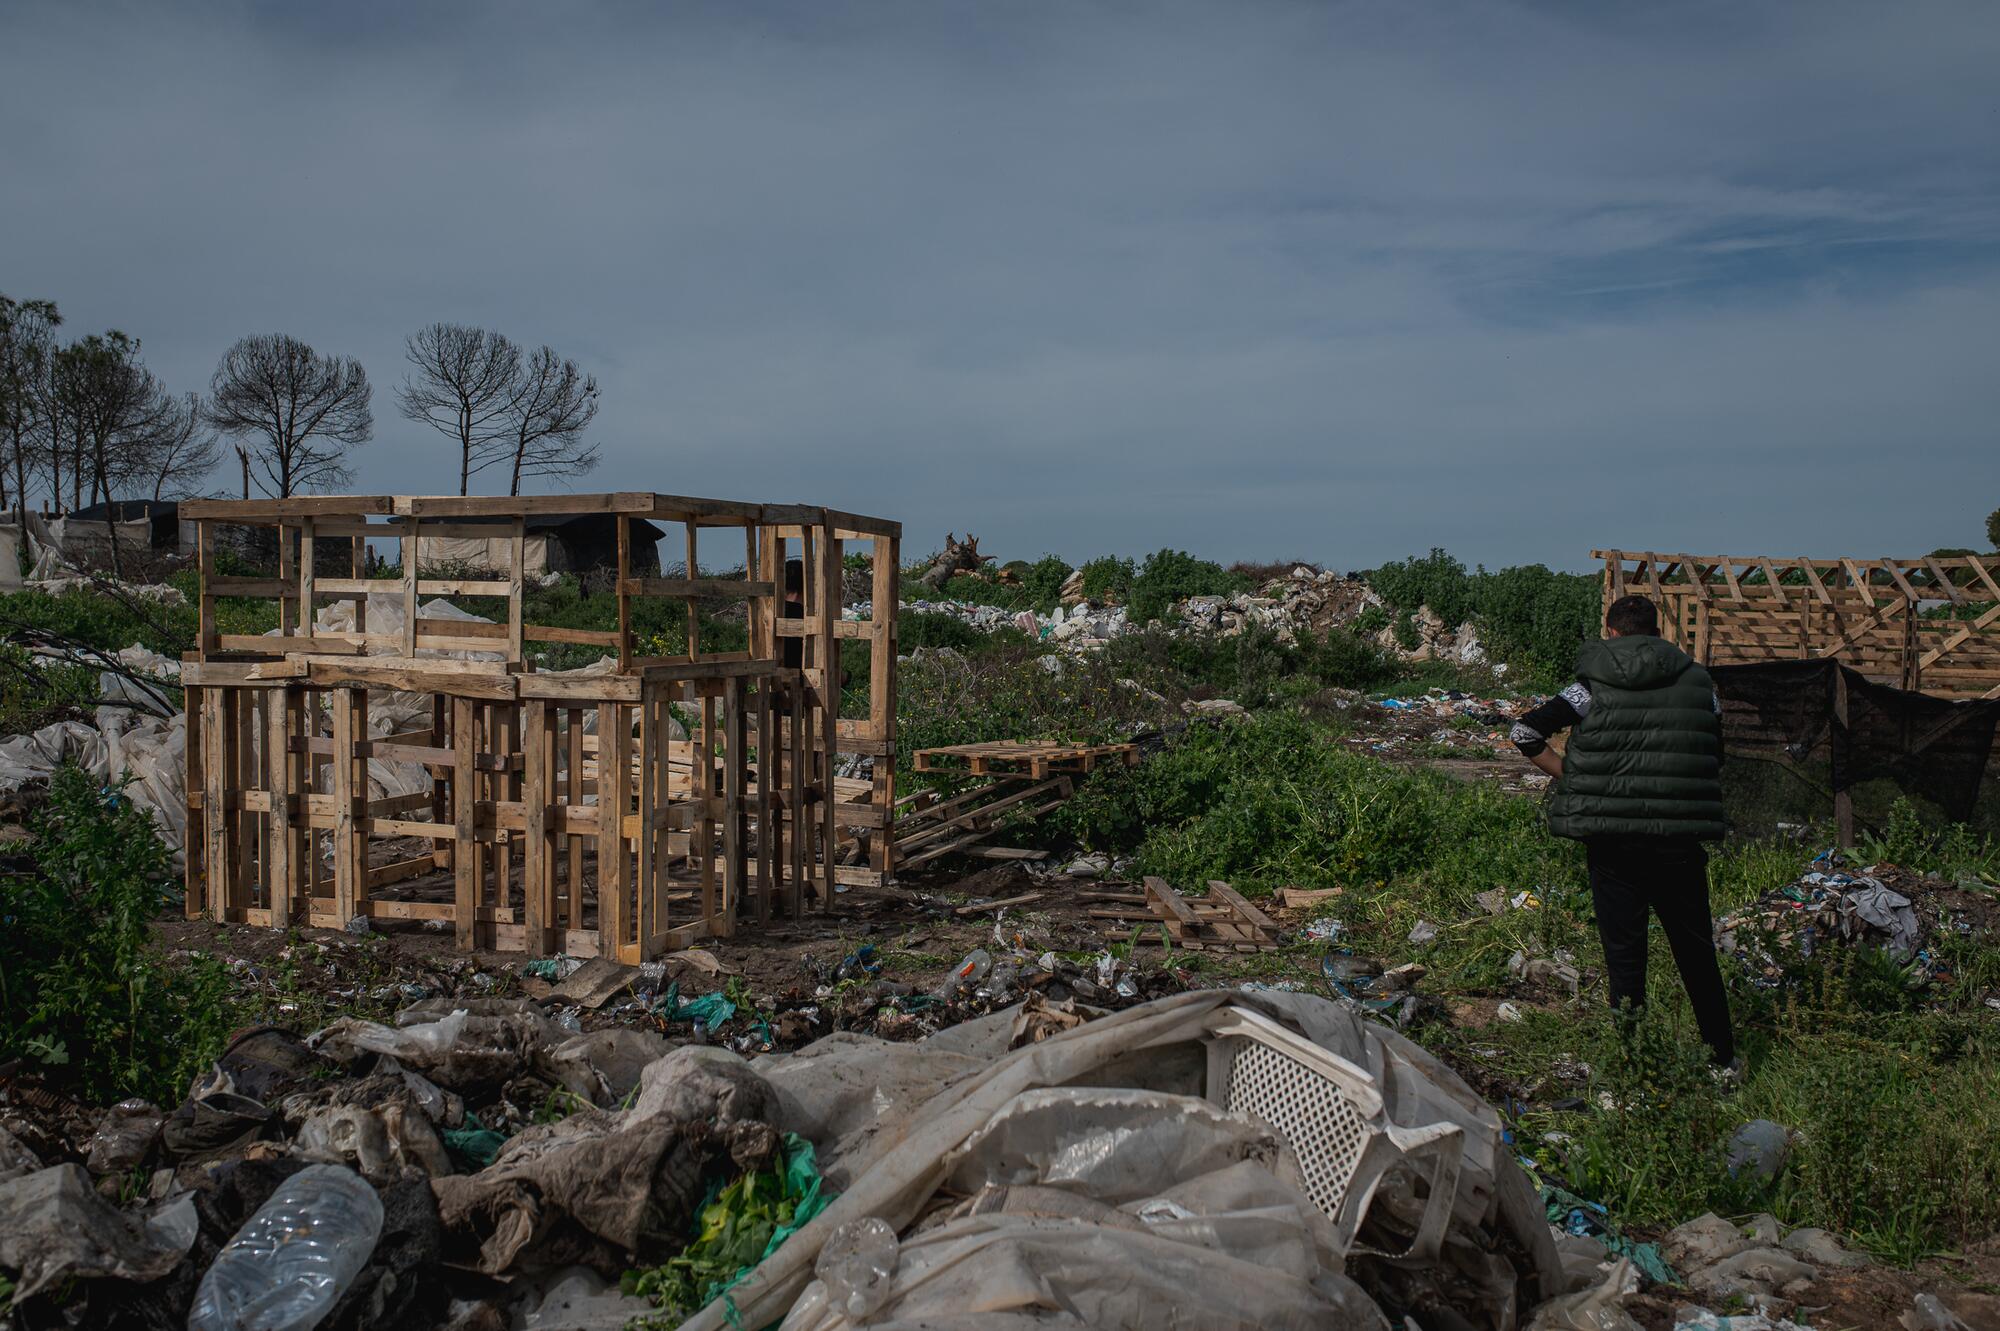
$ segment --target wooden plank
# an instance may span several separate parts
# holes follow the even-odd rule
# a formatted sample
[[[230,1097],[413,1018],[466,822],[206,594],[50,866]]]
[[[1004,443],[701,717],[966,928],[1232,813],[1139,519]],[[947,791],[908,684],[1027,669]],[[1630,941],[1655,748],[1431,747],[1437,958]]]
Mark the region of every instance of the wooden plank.
[[[773,596],[776,592],[772,582],[761,580],[690,577],[676,579],[660,578],[627,578],[623,584],[625,594],[669,598],[715,597],[736,599]]]
[[[507,580],[450,578],[444,579],[431,579],[419,579],[418,590],[420,596],[474,596],[497,597],[510,595],[511,582]],[[432,539],[436,537],[436,529],[430,529]]]
[[[1941,566],[1935,557],[1926,556],[1923,562],[1931,576],[1933,584],[1943,590],[1949,603],[1955,606],[1963,603],[1965,598],[1946,570]]]
[[[527,641],[616,647],[619,635],[613,630],[594,630],[528,625],[523,625],[522,636]]]
[[[958,907],[954,911],[954,915],[963,918],[1030,904],[1042,899],[1043,892],[1030,892],[997,900]]]
[[[1200,921],[1188,903],[1163,879],[1148,876],[1143,879],[1143,885],[1149,904],[1153,905],[1168,933],[1177,941],[1181,941],[1188,933],[1198,930]]]
[[[389,496],[297,496],[281,499],[237,500],[189,499],[180,501],[179,514],[186,519],[212,519],[223,523],[243,525],[273,525],[281,518],[311,516],[347,517],[357,514],[387,514],[395,511],[395,499]]]
[[[1251,926],[1266,935],[1270,941],[1275,942],[1278,926],[1253,904],[1236,892],[1230,884],[1210,879],[1207,884],[1210,895],[1223,901]]]

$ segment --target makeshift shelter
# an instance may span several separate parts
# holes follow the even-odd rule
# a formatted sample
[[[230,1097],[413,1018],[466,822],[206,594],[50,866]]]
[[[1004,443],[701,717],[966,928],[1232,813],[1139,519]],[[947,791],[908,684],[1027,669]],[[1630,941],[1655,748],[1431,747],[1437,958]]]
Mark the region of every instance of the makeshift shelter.
[[[118,531],[122,549],[131,547],[137,542],[143,524],[144,548],[157,552],[183,552],[192,550],[192,529],[184,540],[178,502],[157,500],[121,500],[96,504],[72,511],[59,520],[66,540],[82,540],[104,544],[108,539],[104,529],[114,526]]]
[[[619,567],[618,517],[608,512],[528,514],[523,520],[523,572],[531,576],[555,572],[586,573]],[[478,569],[505,569],[511,558],[511,530],[508,518],[464,519],[454,525],[469,529],[466,535],[423,537],[420,542],[419,561],[426,568],[455,565]],[[657,545],[665,531],[648,521],[631,520],[627,561],[631,574],[656,575],[661,567]],[[490,537],[479,534],[485,526],[493,529]]]

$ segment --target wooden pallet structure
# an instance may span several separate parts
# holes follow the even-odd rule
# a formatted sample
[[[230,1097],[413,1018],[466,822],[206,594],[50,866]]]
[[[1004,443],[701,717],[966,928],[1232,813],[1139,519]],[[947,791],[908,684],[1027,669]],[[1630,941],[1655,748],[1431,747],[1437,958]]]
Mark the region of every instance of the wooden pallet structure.
[[[1139,893],[1099,890],[1080,893],[1078,898],[1094,904],[1089,917],[1117,925],[1133,925],[1120,940],[1135,943],[1156,941],[1193,950],[1273,951],[1279,946],[1278,925],[1224,881],[1209,880],[1206,898],[1183,897],[1161,878],[1145,877]]]
[[[1602,603],[1633,593],[1649,596],[1661,611],[1662,634],[1706,666],[1804,659],[1837,659],[1875,682],[1947,698],[2000,698],[2000,557],[1972,555],[1896,559],[1709,556],[1601,549],[1592,555],[1603,562]]]
[[[1019,778],[1041,781],[1056,773],[1085,774],[1106,763],[1136,765],[1139,760],[1138,746],[1133,743],[1090,745],[1041,740],[1009,740],[927,748],[915,752],[913,769],[923,773],[960,772],[973,776]]]
[[[997,860],[1042,859],[1044,852],[985,844],[1014,820],[1049,813],[1073,797],[1073,778],[1106,763],[1136,764],[1139,754],[1135,744],[1084,745],[1042,740],[987,742],[919,749],[913,756],[914,771],[930,774],[962,774],[979,780],[977,784],[946,797],[933,790],[916,791],[900,800],[893,830],[896,863],[900,869],[917,869],[952,853]]]
[[[226,922],[343,927],[355,920],[450,920],[460,946],[636,960],[831,901],[836,883],[882,883],[893,871],[895,641],[900,525],[822,508],[623,493],[515,498],[374,496],[185,502],[181,515],[199,523],[199,643],[182,665],[189,703],[187,913]],[[524,536],[530,516],[609,514],[617,517],[616,565],[602,594],[616,598],[616,629],[591,630],[526,623]],[[219,571],[218,536],[242,526],[276,529],[276,569],[249,576]],[[634,609],[653,598],[685,606],[685,649],[668,656],[634,630]],[[872,554],[872,618],[845,617],[843,556],[851,543]],[[223,633],[218,625],[232,597],[278,602],[274,634]],[[702,606],[741,605],[747,645],[721,651],[702,641]],[[650,548],[662,523],[682,526],[683,575],[662,578]],[[541,645],[600,648],[598,667],[558,672],[537,668]],[[849,638],[868,642],[866,690],[843,676],[840,647]],[[471,545],[494,569],[437,569],[438,553]],[[395,577],[369,577],[369,547],[400,553]],[[836,777],[842,756],[873,757],[868,780]],[[371,798],[370,769],[417,789]],[[865,698],[866,714],[842,716],[842,693]],[[841,864],[842,848],[866,843],[867,863]],[[704,577],[703,556],[741,571]],[[347,576],[328,576],[330,546]]]

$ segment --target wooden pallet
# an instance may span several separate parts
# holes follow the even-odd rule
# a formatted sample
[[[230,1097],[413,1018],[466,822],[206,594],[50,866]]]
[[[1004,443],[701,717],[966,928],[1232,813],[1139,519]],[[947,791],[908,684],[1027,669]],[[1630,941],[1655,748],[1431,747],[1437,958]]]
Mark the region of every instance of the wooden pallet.
[[[1162,879],[1150,876],[1143,880],[1144,901],[1166,936],[1176,945],[1192,950],[1229,949],[1240,951],[1273,951],[1279,946],[1277,925],[1225,882],[1209,880],[1207,898],[1191,900],[1182,896]]]
[[[916,869],[951,853],[982,855],[1001,848],[986,848],[982,844],[1003,829],[1006,823],[1019,816],[1039,816],[1063,805],[1073,794],[1073,783],[1067,774],[1041,779],[997,778],[945,800],[913,798],[905,805],[913,810],[897,820],[893,827],[894,861],[899,869]]]
[[[914,770],[921,772],[962,772],[976,776],[1018,776],[1040,781],[1058,773],[1080,774],[1092,771],[1097,765],[1113,762],[1135,766],[1139,759],[1137,744],[1080,745],[1044,740],[1009,740],[922,749],[914,755]]]

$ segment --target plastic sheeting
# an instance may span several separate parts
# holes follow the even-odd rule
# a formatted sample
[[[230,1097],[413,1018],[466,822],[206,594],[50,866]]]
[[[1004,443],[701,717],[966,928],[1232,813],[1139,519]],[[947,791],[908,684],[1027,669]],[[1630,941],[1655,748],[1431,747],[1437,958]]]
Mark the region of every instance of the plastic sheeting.
[[[1240,1218],[1207,1226],[1220,1249],[1151,1226],[1141,1231],[1069,1217],[963,1214],[931,1229],[908,1233],[993,1125],[1028,1093],[1054,1087],[1152,1090],[1169,1096],[1201,1094],[1205,1065],[1200,1044],[1211,1016],[1228,1004],[1258,1009],[1369,1073],[1393,1122],[1412,1127],[1443,1121],[1463,1128],[1464,1156],[1447,1249],[1490,1248],[1497,1232],[1526,1257],[1527,1269],[1493,1294],[1491,1323],[1511,1326],[1517,1293],[1522,1306],[1563,1291],[1565,1277],[1538,1198],[1508,1151],[1497,1114],[1448,1068],[1402,1036],[1313,996],[1280,992],[1198,991],[1131,1008],[1010,1053],[1011,1012],[1000,1012],[907,1047],[849,1037],[795,1057],[760,1059],[756,1066],[777,1093],[784,1127],[811,1135],[815,1125],[828,1178],[846,1178],[843,1195],[732,1291],[727,1307],[713,1303],[683,1324],[692,1331],[767,1324],[791,1313],[790,1331],[991,1325],[1383,1325],[1380,1316],[1314,1241],[1317,1277],[1258,1264],[1277,1259],[1262,1198]],[[876,1217],[905,1235],[895,1280],[902,1294],[855,1322],[841,1308],[801,1306],[822,1247],[840,1225]],[[1171,1197],[1189,1216],[1157,1206],[1159,1219],[1188,1220],[1197,1208]],[[1252,1161],[1278,1188],[1289,1186],[1268,1164]],[[1160,1193],[1196,1180],[1163,1177]]]
[[[106,784],[124,777],[132,778],[126,794],[136,806],[152,814],[164,840],[177,853],[183,848],[186,830],[185,763],[185,716],[176,716],[170,720],[140,715],[123,708],[99,707],[95,726],[76,721],[56,722],[30,734],[0,739],[0,792],[13,792],[32,782],[48,779],[65,761],[73,762]]]

